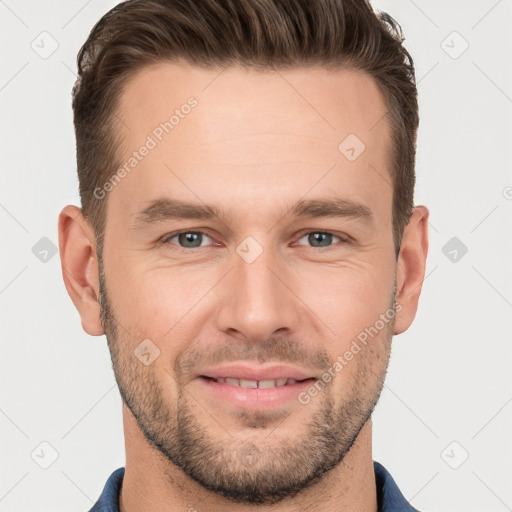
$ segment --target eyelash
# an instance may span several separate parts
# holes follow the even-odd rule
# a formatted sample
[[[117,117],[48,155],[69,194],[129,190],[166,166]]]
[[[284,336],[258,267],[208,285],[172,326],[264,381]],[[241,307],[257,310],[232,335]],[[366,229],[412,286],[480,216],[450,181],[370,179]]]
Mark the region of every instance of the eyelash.
[[[181,234],[189,233],[198,234],[204,235],[211,239],[213,239],[208,234],[202,231],[185,230],[176,232],[166,235],[160,240],[161,244],[166,245],[176,245],[180,249],[184,250],[184,251],[204,249],[207,246],[202,246],[190,248],[180,246],[177,244],[171,244],[170,240],[171,240],[177,237]],[[339,239],[341,243],[345,244],[350,242],[349,238],[346,234],[344,237],[328,231],[313,230],[311,231],[303,232],[300,237],[299,240],[311,234],[327,234]],[[335,246],[335,244],[325,247],[320,247],[308,246],[314,249],[328,249]]]

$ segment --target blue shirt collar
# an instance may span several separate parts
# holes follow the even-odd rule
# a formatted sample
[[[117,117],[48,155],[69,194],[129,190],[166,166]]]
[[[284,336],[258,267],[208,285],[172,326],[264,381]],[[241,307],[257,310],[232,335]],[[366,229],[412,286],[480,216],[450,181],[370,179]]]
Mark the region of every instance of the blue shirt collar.
[[[376,480],[378,507],[378,512],[420,512],[410,505],[402,494],[394,480],[388,471],[379,463],[374,460],[374,467]],[[96,503],[89,512],[119,512],[119,496],[124,476],[125,468],[123,467],[114,471],[108,479],[101,495]]]
[[[378,505],[378,512],[419,512],[418,510],[410,505],[401,492],[390,473],[385,469],[383,465],[378,462],[374,461],[374,466],[376,481]]]

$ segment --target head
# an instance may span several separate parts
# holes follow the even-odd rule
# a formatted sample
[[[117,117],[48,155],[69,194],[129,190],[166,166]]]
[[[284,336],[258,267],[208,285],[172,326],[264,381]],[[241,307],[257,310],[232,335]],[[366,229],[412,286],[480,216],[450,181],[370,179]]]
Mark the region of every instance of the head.
[[[404,48],[398,25],[387,14],[376,15],[365,0],[320,0],[316,2],[261,1],[133,0],[118,5],[98,22],[78,55],[79,77],[72,92],[82,210],[67,206],[61,214],[59,228],[64,280],[89,335],[107,335],[115,375],[132,427],[139,429],[149,446],[205,488],[238,502],[275,503],[313,485],[347,456],[370,419],[383,387],[393,335],[405,331],[414,319],[425,269],[428,209],[413,206],[415,146],[419,112],[412,60]],[[286,365],[302,382],[287,381],[289,397],[272,404],[246,403],[214,379],[234,363],[250,369]]]

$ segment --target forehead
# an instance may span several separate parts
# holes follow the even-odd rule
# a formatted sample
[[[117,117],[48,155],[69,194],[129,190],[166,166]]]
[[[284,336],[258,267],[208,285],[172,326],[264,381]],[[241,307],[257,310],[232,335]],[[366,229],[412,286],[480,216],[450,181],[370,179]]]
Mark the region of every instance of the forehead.
[[[390,133],[383,96],[374,80],[365,73],[348,69],[333,71],[318,67],[260,71],[238,67],[220,68],[202,68],[182,62],[166,62],[147,67],[133,76],[123,88],[117,114],[121,121],[118,133],[120,143],[118,159],[130,172],[111,195],[114,202],[120,199],[130,211],[164,195],[224,204],[237,204],[248,207],[257,197],[260,208],[274,204],[277,195],[291,203],[310,192],[337,194],[354,197],[384,211],[390,209],[392,192],[388,166],[390,147]]]

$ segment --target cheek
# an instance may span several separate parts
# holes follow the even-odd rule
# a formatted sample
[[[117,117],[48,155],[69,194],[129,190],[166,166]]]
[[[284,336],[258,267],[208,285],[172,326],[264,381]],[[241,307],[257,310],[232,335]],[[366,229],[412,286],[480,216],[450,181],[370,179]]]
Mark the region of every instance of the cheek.
[[[354,338],[358,336],[364,329],[373,326],[378,319],[389,310],[392,300],[393,279],[394,275],[392,271],[385,271],[380,267],[369,265],[354,265],[335,268],[316,270],[313,275],[303,281],[307,283],[298,294],[311,311],[322,320],[322,329],[325,336],[332,341],[328,351],[344,352]]]
[[[192,339],[199,328],[201,314],[207,301],[202,301],[215,284],[214,276],[207,276],[189,269],[157,268],[139,270],[136,263],[130,268],[126,263],[124,270],[119,267],[112,275],[108,289],[114,303],[116,317],[133,336],[152,339],[163,347],[172,339],[173,350],[179,350],[180,339]]]
[[[117,255],[118,265],[110,264],[107,273],[108,289],[117,319],[129,331],[131,338],[155,340],[166,352],[180,353],[201,333],[201,329],[208,323],[219,304],[216,298],[229,296],[224,288],[230,280],[222,280],[227,268],[219,265],[181,267],[163,266],[157,261],[149,263],[140,255],[133,256],[129,254]],[[347,351],[352,341],[365,329],[373,325],[389,308],[394,274],[392,269],[382,257],[365,261],[361,258],[346,261],[336,266],[310,262],[290,264],[282,276],[299,299],[291,295],[283,294],[283,301],[288,297],[301,310],[306,320],[302,328],[314,327],[318,344],[335,357]]]

